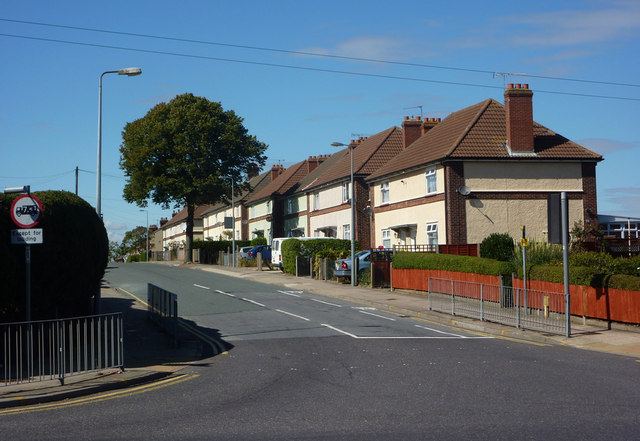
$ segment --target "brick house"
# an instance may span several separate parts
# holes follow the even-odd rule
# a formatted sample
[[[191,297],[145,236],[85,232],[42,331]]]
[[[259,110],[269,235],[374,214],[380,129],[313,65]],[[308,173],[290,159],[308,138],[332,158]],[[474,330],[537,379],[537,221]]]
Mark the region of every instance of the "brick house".
[[[184,260],[184,250],[186,241],[187,207],[184,207],[181,211],[173,213],[172,218],[167,221],[161,228],[162,236],[162,247],[165,252],[170,252],[174,250],[177,252],[177,260]],[[195,206],[194,215],[193,240],[203,240],[203,220],[202,215],[206,210],[210,208],[210,205]]]
[[[365,179],[370,186],[370,198],[373,216],[374,245],[389,247],[394,245],[479,243],[491,233],[507,233],[516,238],[520,237],[522,225],[526,226],[527,237],[546,240],[547,228],[547,196],[552,192],[568,192],[570,225],[579,220],[585,225],[597,225],[596,166],[602,157],[533,121],[533,93],[526,84],[509,85],[505,93],[505,104],[489,99],[453,113],[443,120],[428,118],[423,120],[408,118],[403,122],[403,151]]]

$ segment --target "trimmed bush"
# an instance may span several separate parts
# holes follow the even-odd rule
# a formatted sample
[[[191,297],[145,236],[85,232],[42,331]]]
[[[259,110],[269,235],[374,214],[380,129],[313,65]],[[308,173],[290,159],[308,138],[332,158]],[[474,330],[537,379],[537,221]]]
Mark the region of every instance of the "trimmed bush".
[[[571,266],[569,273],[569,282],[573,285],[580,285],[589,286],[597,288],[608,288],[628,290],[640,291],[640,277],[628,275],[615,275],[603,273],[600,269],[593,267],[580,266],[575,268]],[[563,284],[564,282],[563,266],[534,266],[529,270],[528,277],[531,280],[537,280]],[[522,269],[518,268],[518,277],[522,279]]]
[[[480,256],[484,258],[505,261],[509,261],[513,259],[515,252],[515,246],[513,238],[509,234],[505,233],[500,234],[498,233],[493,233],[484,239],[480,245]]]
[[[108,260],[108,237],[102,221],[93,208],[87,202],[70,192],[58,191],[34,192],[43,205],[43,216],[36,228],[43,228],[43,244],[31,245],[31,320],[77,316],[91,313],[91,300],[98,291]],[[0,193],[0,236],[7,239],[0,242],[0,320],[5,321],[25,320],[25,245],[10,245],[9,240],[9,230],[17,228],[11,220],[10,207],[17,195]]]
[[[233,241],[229,240],[214,241],[208,240],[193,240],[193,249],[200,249],[200,263],[207,264],[217,264],[219,253],[221,251],[226,252],[231,249],[233,245]],[[239,248],[251,245],[251,242],[247,240],[235,240],[236,247]]]
[[[254,246],[267,245],[267,239],[263,237],[256,237],[250,241],[250,246]]]
[[[302,241],[294,238],[290,238],[282,242],[282,252],[283,270],[288,273],[295,274],[297,257],[311,257],[315,259],[316,256],[327,257],[344,255],[345,251],[347,256],[350,254],[350,241],[341,239],[330,239],[306,240]]]
[[[475,257],[428,253],[421,253],[399,252],[393,256],[393,267],[399,269],[424,269],[454,271],[490,275],[499,275],[510,276],[514,269],[513,265],[509,262],[505,262],[492,259]]]

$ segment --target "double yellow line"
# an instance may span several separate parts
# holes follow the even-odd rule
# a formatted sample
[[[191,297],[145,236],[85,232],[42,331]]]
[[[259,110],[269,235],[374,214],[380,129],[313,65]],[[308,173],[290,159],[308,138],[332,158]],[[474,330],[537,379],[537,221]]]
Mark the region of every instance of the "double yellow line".
[[[106,401],[120,397],[131,396],[155,390],[187,381],[199,377],[195,374],[184,374],[173,377],[170,377],[156,382],[135,387],[97,395],[51,403],[42,404],[25,407],[20,407],[0,410],[0,415],[11,415],[59,409]]]

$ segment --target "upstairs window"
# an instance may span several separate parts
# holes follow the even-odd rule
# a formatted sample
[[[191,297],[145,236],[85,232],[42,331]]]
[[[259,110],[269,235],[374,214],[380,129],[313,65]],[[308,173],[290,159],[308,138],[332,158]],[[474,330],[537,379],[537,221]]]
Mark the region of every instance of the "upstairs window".
[[[314,210],[318,210],[320,209],[319,192],[316,192],[313,194]]]
[[[342,198],[343,202],[349,202],[350,198],[350,183],[348,182],[344,182],[342,185]]]
[[[388,203],[389,201],[389,181],[385,181],[380,184],[381,197],[381,203]]]
[[[427,169],[425,173],[426,181],[426,193],[429,194],[437,193],[436,167],[432,167],[432,168]]]

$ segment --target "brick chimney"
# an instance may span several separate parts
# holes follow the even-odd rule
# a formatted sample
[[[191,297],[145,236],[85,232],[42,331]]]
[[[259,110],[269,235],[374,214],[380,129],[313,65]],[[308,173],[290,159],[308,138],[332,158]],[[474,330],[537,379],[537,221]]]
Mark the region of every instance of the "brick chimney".
[[[421,134],[423,135],[433,128],[434,127],[439,123],[441,122],[441,118],[428,118],[424,117],[421,129]]]
[[[271,172],[271,181],[274,181],[278,176],[284,172],[284,167],[280,164],[278,165],[272,165]]]
[[[529,88],[528,84],[509,84],[505,94],[506,128],[507,144],[510,150],[516,152],[534,152],[533,121],[532,99],[533,93]]]
[[[422,135],[422,122],[420,118],[415,118],[406,116],[402,123],[403,137],[403,150],[404,150],[415,141]]]
[[[307,173],[310,173],[327,158],[326,157],[325,155],[319,155],[317,156],[309,156],[307,162]]]
[[[254,164],[250,164],[247,169],[247,180],[250,180],[260,174],[260,169],[258,165]]]

